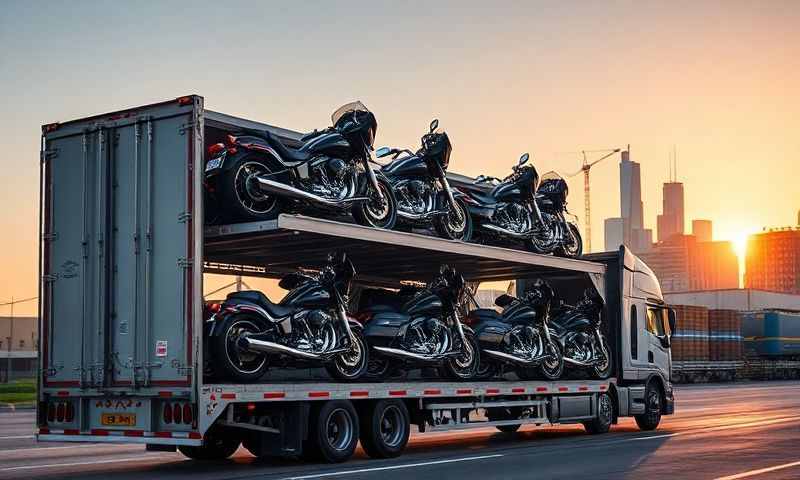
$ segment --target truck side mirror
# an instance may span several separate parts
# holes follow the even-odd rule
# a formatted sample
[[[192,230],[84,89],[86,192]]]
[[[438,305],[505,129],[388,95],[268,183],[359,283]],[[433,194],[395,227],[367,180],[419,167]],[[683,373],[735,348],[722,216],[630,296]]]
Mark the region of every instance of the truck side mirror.
[[[669,310],[668,308],[668,321],[670,332],[670,336],[673,335],[676,330],[676,315],[675,310],[670,308]]]

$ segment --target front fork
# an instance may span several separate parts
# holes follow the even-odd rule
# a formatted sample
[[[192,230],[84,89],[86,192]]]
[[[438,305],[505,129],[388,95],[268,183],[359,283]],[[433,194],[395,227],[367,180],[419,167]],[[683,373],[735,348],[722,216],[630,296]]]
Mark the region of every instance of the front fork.
[[[349,320],[345,306],[344,300],[341,296],[337,291],[335,295],[337,301],[337,305],[338,315],[343,325],[344,330],[350,340],[351,345],[355,345],[357,342],[354,334],[350,326]]]
[[[370,184],[378,199],[385,202],[385,199],[382,192],[376,175],[370,163],[371,155],[369,150],[365,149],[364,156],[364,167]]]
[[[452,316],[453,321],[454,321],[456,326],[456,330],[462,343],[462,350],[467,342],[466,336],[461,322],[458,314],[457,310],[454,310]]]

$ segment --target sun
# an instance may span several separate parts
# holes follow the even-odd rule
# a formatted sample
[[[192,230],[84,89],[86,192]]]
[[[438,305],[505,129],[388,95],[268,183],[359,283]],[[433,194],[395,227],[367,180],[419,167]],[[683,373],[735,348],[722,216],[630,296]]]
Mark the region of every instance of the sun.
[[[743,259],[746,257],[747,249],[747,242],[749,235],[747,232],[739,232],[732,237],[731,240],[735,252],[739,259]]]

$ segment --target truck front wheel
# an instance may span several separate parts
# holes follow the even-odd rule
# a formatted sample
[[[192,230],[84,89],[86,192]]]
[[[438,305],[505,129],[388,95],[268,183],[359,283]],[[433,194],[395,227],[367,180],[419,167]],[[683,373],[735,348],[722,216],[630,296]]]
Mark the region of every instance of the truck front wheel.
[[[202,445],[198,446],[191,446],[181,445],[177,448],[182,454],[191,459],[204,461],[215,460],[222,460],[231,456],[238,448],[240,444],[239,439],[233,437],[221,431],[209,431],[205,436]]]
[[[410,415],[404,402],[393,399],[386,399],[374,402],[364,413],[361,419],[361,443],[364,450],[371,458],[393,458],[399,456],[405,448],[410,434]]]
[[[309,423],[308,439],[304,442],[303,451],[303,456],[309,459],[329,463],[339,463],[348,460],[352,455],[357,445],[359,437],[359,423],[357,414],[351,402],[346,400],[334,400],[325,402],[320,406],[312,406]]]
[[[644,402],[645,402],[645,413],[640,415],[635,415],[634,418],[639,428],[644,431],[655,430],[659,424],[661,419],[662,405],[662,396],[660,387],[652,381],[646,387]]]

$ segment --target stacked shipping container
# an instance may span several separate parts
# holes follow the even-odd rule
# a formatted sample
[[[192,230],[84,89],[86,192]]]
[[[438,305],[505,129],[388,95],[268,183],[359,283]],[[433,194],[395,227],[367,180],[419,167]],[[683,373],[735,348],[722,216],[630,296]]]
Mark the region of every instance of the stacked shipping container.
[[[709,340],[709,360],[714,361],[741,361],[742,355],[741,317],[738,312],[733,310],[708,310]]]
[[[775,310],[766,310],[757,312],[748,312],[743,314],[742,327],[742,334],[744,338],[744,344],[746,349],[760,356],[778,358],[800,358],[800,313]]]
[[[676,330],[672,337],[672,358],[676,361],[707,361],[709,357],[709,312],[707,308],[703,307],[680,305],[671,305],[676,313]]]

